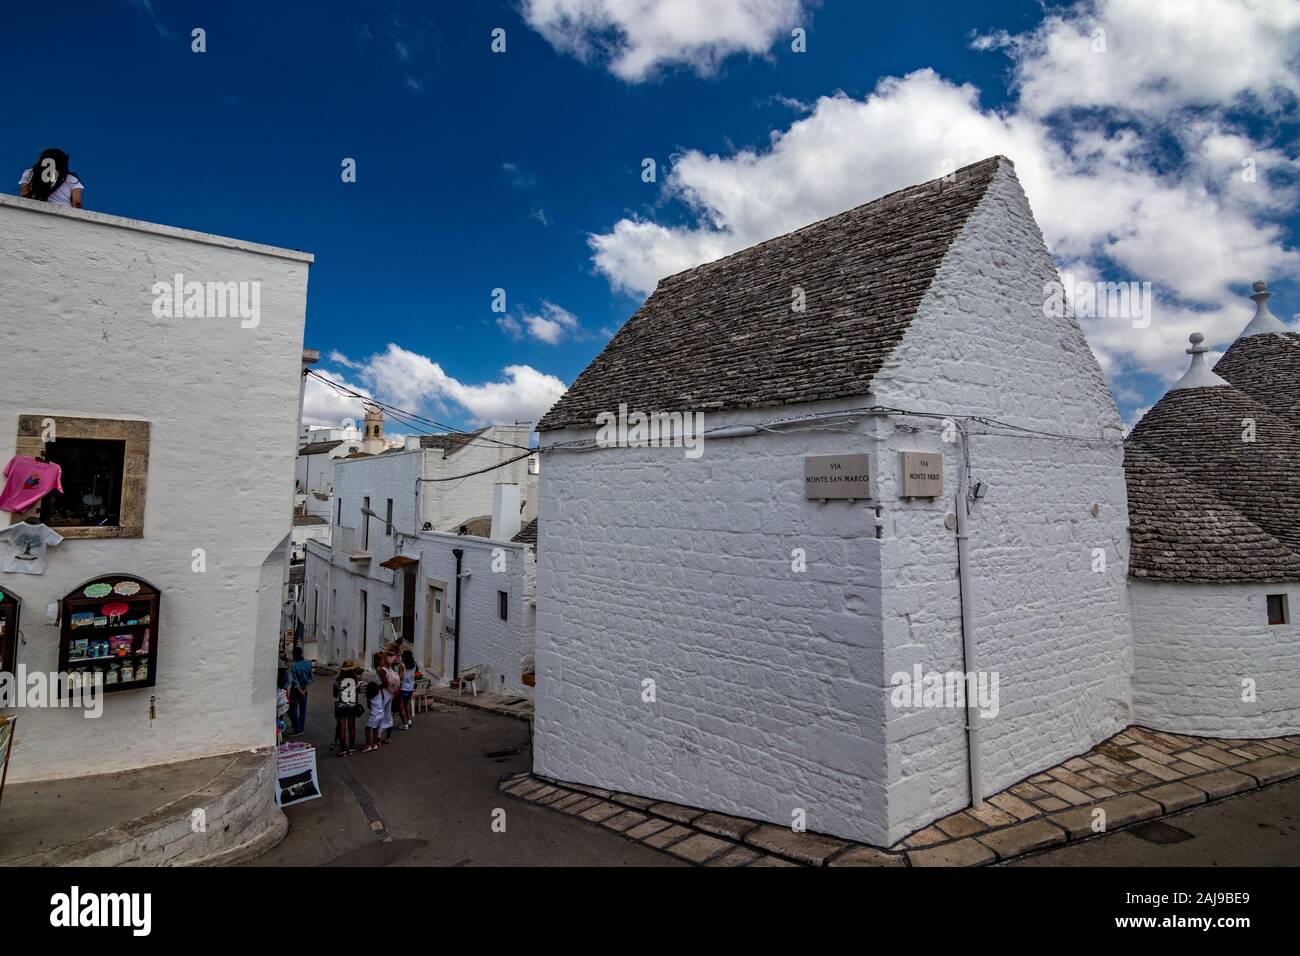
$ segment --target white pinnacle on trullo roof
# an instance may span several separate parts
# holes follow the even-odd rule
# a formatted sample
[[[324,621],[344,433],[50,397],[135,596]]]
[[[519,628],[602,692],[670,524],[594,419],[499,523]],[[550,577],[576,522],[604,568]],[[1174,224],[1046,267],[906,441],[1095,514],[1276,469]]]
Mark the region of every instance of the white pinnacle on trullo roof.
[[[1267,304],[1271,296],[1264,281],[1255,281],[1252,286],[1254,292],[1251,297],[1256,303],[1256,314],[1238,336],[1238,339],[1269,333],[1286,333],[1290,330],[1282,321],[1272,314]]]
[[[1189,336],[1190,348],[1185,351],[1192,356],[1190,366],[1182,377],[1170,390],[1206,387],[1227,387],[1229,383],[1213,371],[1205,362],[1205,353],[1210,351],[1203,346],[1204,336],[1201,332],[1194,332]]]

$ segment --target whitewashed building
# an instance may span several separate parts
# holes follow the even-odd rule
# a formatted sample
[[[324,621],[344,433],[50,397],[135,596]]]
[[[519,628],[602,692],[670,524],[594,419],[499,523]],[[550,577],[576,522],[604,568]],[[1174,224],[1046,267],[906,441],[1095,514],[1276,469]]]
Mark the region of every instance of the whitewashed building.
[[[299,432],[299,447],[322,442],[343,441],[359,442],[362,437],[362,430],[354,424],[346,424],[340,427],[313,425],[302,425]]]
[[[529,426],[491,426],[472,432],[410,437],[406,449],[341,460],[336,465],[330,546],[308,542],[302,609],[306,639],[318,660],[330,663],[369,655],[397,634],[411,641],[423,668],[438,680],[451,681],[460,668],[477,667],[484,676],[480,688],[524,692],[524,672],[532,657],[533,546],[521,529],[537,515],[537,484],[528,444]],[[464,606],[459,634],[455,631],[457,606]],[[457,603],[456,584],[459,579],[461,604]]]
[[[1256,314],[1211,371],[1206,364],[1201,335],[1192,336],[1192,361],[1186,374],[1140,420],[1125,443],[1133,543],[1131,596],[1134,644],[1134,721],[1169,731],[1239,738],[1300,733],[1300,631],[1294,615],[1300,608],[1300,336],[1270,313],[1265,283],[1255,285]]]
[[[49,494],[28,513],[3,515],[5,527],[33,513],[65,539],[49,550],[41,574],[0,573],[0,592],[22,602],[15,661],[30,672],[97,667],[119,679],[104,696],[102,717],[87,720],[80,710],[46,707],[20,709],[9,782],[80,776],[265,748],[274,743],[276,657],[296,439],[309,254],[109,215],[0,196],[0,381],[0,459],[42,454],[61,465],[64,494]],[[212,433],[241,435],[239,459],[227,467],[212,467]],[[111,634],[124,656],[95,656],[89,641]],[[158,596],[150,614],[144,595]]]
[[[293,563],[301,563],[305,558],[305,544],[307,540],[316,540],[329,546],[331,539],[331,517],[334,513],[333,500],[334,462],[341,459],[353,460],[382,453],[391,447],[384,433],[384,415],[378,406],[367,403],[364,409],[364,421],[361,427],[350,424],[338,429],[316,427],[301,429],[295,477],[294,514],[291,541],[291,552]]]
[[[1130,722],[1132,661],[1127,587],[1128,539],[1121,419],[1076,320],[1044,308],[1045,290],[1059,278],[1010,162],[999,156],[664,280],[539,424],[543,446],[557,444],[541,474],[537,596],[535,770],[544,775],[789,825],[802,812],[808,829],[888,845],[916,828],[1098,743]],[[622,406],[639,413],[705,413],[703,455],[662,447],[602,447],[596,423]],[[997,676],[996,694],[979,713],[899,696],[908,674]]]

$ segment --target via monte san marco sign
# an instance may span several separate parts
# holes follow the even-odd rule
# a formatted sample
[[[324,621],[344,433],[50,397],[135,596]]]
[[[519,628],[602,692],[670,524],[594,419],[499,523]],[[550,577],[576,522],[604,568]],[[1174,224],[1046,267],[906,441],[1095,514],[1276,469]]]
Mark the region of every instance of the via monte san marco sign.
[[[845,455],[812,455],[804,457],[805,499],[868,499],[872,497],[871,484],[871,454],[849,454]]]

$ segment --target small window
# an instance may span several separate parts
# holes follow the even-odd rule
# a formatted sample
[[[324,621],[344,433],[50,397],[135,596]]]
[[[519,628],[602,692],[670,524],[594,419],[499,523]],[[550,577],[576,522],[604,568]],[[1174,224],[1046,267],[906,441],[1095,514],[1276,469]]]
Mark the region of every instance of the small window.
[[[1266,601],[1267,605],[1267,617],[1269,625],[1284,625],[1290,623],[1288,596],[1284,594],[1267,595]]]
[[[370,498],[366,496],[363,500],[361,515],[362,527],[362,551],[369,551],[369,524]]]
[[[150,424],[145,421],[20,414],[15,454],[43,458],[60,466],[62,491],[51,491],[34,508],[41,521],[67,538],[143,538]]]
[[[41,520],[51,527],[116,527],[120,525],[120,508],[125,459],[125,440],[114,440],[66,438],[47,444],[47,459],[60,465],[63,494],[55,490],[42,499]]]
[[[508,620],[508,593],[504,591],[498,591],[498,615],[500,620],[504,621]]]
[[[337,499],[336,506],[336,519],[335,523],[337,526],[341,526],[342,511],[343,502],[341,497]]]
[[[391,536],[393,532],[393,499],[386,499],[386,513],[385,536]]]

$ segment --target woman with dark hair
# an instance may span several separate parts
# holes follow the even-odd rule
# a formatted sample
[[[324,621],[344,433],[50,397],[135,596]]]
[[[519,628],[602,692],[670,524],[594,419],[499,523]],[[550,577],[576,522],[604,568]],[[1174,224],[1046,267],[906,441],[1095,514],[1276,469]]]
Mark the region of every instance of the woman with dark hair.
[[[401,663],[399,667],[400,718],[401,722],[398,726],[403,730],[410,730],[412,722],[412,700],[417,674],[417,667],[411,650],[406,650],[401,652]]]
[[[83,184],[74,172],[69,171],[69,156],[60,149],[52,148],[44,150],[33,167],[24,171],[20,179],[20,196],[46,202],[50,204],[82,208]]]

